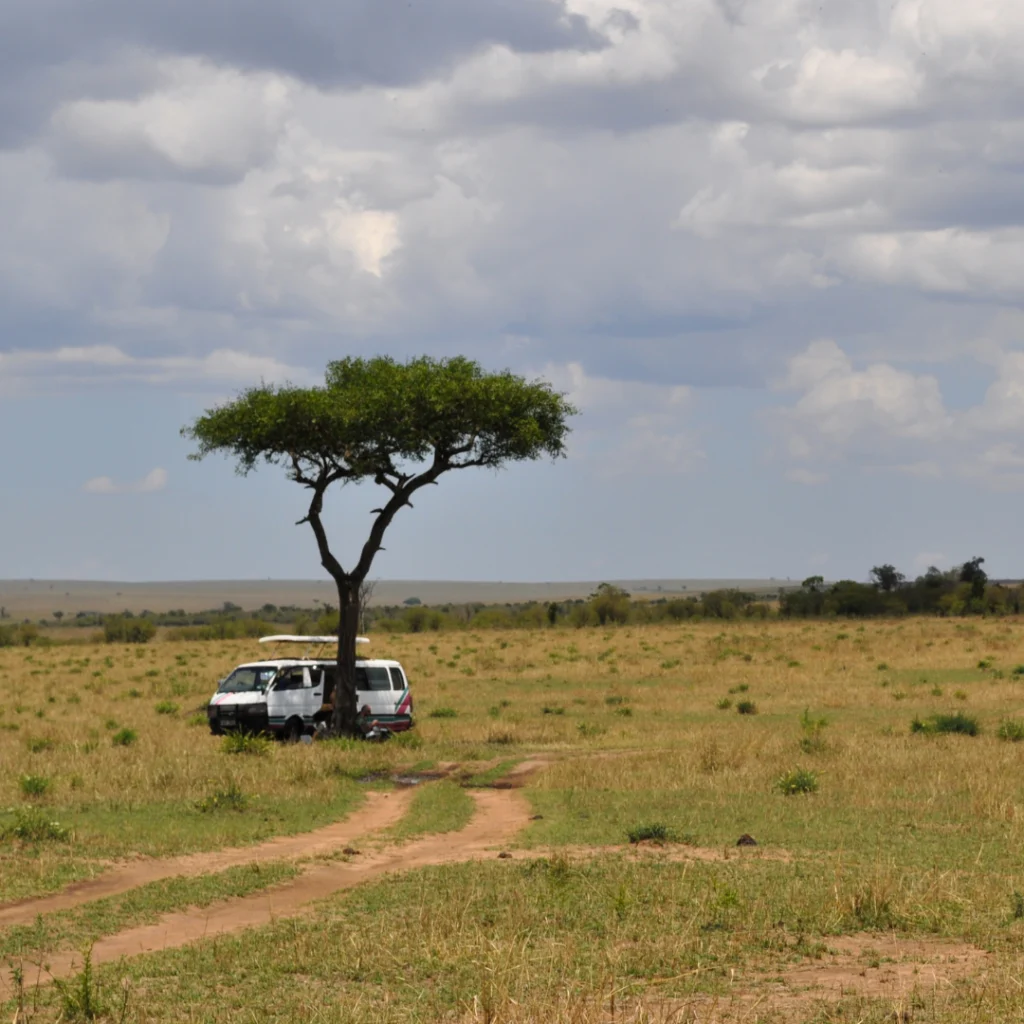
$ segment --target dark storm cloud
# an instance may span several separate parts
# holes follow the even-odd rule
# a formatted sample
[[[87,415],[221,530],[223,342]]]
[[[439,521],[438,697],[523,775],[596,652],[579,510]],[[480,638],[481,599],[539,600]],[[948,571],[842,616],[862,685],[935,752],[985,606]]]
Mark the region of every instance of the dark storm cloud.
[[[483,45],[497,43],[519,52],[541,52],[562,49],[591,49],[603,45],[603,39],[581,16],[567,13],[561,0],[320,0],[297,0],[285,5],[276,0],[97,0],[86,5],[79,0],[9,0],[0,7],[0,69],[7,81],[32,75],[41,67],[54,66],[70,59],[100,59],[123,47],[139,47],[157,52],[208,58],[248,69],[279,71],[319,86],[406,85],[422,80]]]

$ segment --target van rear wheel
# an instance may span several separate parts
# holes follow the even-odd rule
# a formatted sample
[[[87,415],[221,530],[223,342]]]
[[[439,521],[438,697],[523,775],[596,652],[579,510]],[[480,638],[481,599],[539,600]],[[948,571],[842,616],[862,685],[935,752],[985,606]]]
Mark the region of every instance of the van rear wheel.
[[[292,743],[297,743],[304,732],[304,727],[302,721],[297,718],[292,718],[287,722],[283,731],[282,737],[285,742]]]

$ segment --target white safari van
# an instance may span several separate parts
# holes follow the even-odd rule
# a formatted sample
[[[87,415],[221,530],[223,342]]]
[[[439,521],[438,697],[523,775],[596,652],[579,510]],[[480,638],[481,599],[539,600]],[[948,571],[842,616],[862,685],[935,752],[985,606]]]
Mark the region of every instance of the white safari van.
[[[337,644],[337,637],[285,636],[262,637],[259,643],[304,644],[306,649],[300,658],[280,658],[240,665],[221,681],[207,708],[211,732],[218,735],[229,731],[270,732],[283,738],[295,740],[305,733],[313,732],[318,722],[329,720],[332,709],[336,660],[318,657],[321,650]],[[413,706],[408,680],[401,664],[393,660],[356,658],[357,706],[360,714],[366,721],[392,731],[401,731],[411,727]],[[368,643],[368,639],[359,637],[357,643]],[[308,656],[314,647],[317,655]]]

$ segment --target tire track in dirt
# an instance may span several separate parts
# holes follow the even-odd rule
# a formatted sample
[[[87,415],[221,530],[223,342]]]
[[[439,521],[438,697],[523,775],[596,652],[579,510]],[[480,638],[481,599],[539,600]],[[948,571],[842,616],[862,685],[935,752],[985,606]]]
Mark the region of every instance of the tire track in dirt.
[[[313,831],[289,836],[281,836],[253,846],[230,848],[170,858],[145,859],[116,865],[96,878],[74,884],[51,896],[21,900],[0,906],[0,927],[33,923],[38,915],[74,908],[88,902],[120,894],[143,885],[173,877],[191,877],[219,872],[237,866],[283,859],[317,856],[335,851],[370,832],[380,830],[396,823],[407,811],[413,791],[407,789],[386,793],[370,792],[362,806],[343,820]]]
[[[274,921],[296,916],[311,902],[393,872],[495,856],[493,848],[514,836],[530,820],[530,808],[524,797],[514,790],[483,790],[472,793],[477,808],[471,822],[459,832],[434,835],[358,856],[356,860],[317,865],[306,869],[297,879],[246,897],[222,902],[206,908],[168,914],[155,924],[136,927],[96,941],[92,948],[93,965],[178,947],[206,938],[270,924]],[[39,984],[68,976],[81,968],[81,953],[64,951],[42,958],[47,967]],[[13,977],[5,971],[0,972],[0,995],[11,996]],[[38,972],[29,968],[26,960],[26,977],[34,978]]]

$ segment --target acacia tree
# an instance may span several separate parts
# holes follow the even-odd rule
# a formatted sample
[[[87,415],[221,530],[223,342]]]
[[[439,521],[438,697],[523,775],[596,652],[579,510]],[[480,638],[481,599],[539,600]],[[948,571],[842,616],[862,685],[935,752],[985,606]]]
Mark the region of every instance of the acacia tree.
[[[234,456],[238,473],[246,475],[262,462],[282,467],[289,478],[310,491],[307,512],[298,525],[309,523],[316,540],[322,565],[335,581],[339,598],[338,663],[331,731],[344,735],[357,734],[355,653],[362,587],[392,519],[422,487],[435,484],[448,471],[477,467],[498,469],[512,462],[563,456],[574,406],[542,380],[529,381],[509,372],[485,373],[477,363],[463,357],[437,360],[425,356],[401,363],[386,357],[366,359],[347,358],[327,364],[324,386],[305,387],[260,385],[244,391],[234,400],[204,413],[181,432],[198,446],[190,458],[197,460],[215,452]],[[325,494],[333,484],[353,484],[369,481],[383,489],[384,502],[376,509],[357,561],[346,569],[332,551],[322,517]]]

